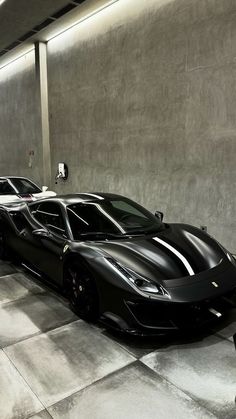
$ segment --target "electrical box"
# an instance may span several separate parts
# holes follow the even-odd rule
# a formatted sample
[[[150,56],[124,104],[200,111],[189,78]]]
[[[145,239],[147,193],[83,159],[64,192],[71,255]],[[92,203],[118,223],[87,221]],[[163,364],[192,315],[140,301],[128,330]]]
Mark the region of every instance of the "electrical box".
[[[60,179],[64,181],[67,180],[68,176],[68,168],[67,164],[63,162],[59,162],[58,164],[56,176],[55,179],[57,184],[57,180]]]

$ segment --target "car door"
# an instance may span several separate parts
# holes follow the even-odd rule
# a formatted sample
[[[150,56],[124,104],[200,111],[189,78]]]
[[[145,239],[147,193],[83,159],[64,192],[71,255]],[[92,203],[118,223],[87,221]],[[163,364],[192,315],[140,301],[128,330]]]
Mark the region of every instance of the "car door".
[[[22,211],[18,209],[7,212],[7,217],[8,221],[5,225],[6,232],[7,238],[7,245],[17,254],[25,261],[27,260],[34,265],[35,255],[35,247],[34,243],[35,241],[34,237],[32,233],[39,225],[37,222],[33,223],[30,222],[28,215],[30,215],[27,210],[27,208],[23,208]]]
[[[40,231],[33,232],[34,240],[34,246],[38,249],[35,255],[34,264],[37,268],[39,270],[45,274],[52,280],[61,284],[63,273],[63,268],[62,259],[64,247],[68,240],[68,237],[66,225],[63,215],[62,209],[58,203],[54,202],[44,202],[30,206],[30,210],[32,215],[44,228],[48,234],[44,234],[45,232],[40,233]]]

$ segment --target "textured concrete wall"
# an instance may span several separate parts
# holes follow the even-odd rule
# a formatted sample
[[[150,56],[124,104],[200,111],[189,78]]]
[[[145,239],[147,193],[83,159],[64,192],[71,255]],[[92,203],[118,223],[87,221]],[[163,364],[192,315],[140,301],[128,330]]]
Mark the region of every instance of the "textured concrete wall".
[[[69,164],[70,178],[67,183],[58,185],[60,192],[79,191],[111,191],[125,194],[146,205],[152,210],[159,209],[165,212],[167,220],[207,225],[210,232],[232,250],[236,250],[236,205],[235,201],[236,123],[235,51],[236,45],[236,1],[206,0],[121,0],[117,4],[49,43],[49,77],[50,119],[53,165],[54,171],[57,161],[64,160]]]
[[[39,118],[37,94],[35,79],[34,58],[34,53],[33,51],[0,70],[0,175],[13,175],[26,176],[41,184],[42,178],[42,161],[39,125]],[[29,167],[29,151],[34,149],[34,155],[32,158],[32,168]]]

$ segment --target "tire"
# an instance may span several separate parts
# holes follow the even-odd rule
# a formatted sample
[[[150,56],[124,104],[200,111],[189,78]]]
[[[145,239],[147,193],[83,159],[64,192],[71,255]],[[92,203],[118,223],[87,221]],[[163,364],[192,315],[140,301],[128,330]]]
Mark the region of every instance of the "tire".
[[[67,264],[64,271],[64,282],[67,296],[70,302],[71,307],[80,318],[89,321],[96,321],[99,316],[99,299],[97,290],[95,282],[91,275],[86,268],[76,261],[73,260]]]

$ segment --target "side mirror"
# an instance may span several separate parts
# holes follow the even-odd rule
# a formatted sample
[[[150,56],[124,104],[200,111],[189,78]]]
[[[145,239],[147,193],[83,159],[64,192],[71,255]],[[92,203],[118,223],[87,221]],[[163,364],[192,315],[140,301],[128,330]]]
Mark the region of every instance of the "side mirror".
[[[43,193],[47,191],[48,190],[48,186],[44,186],[46,185],[42,186],[42,191]]]
[[[163,212],[159,211],[156,211],[155,213],[155,217],[157,217],[162,223],[164,216]]]
[[[50,232],[44,229],[37,229],[32,231],[33,236],[34,236],[38,238],[42,238],[47,239],[51,238],[51,236],[52,236]]]

